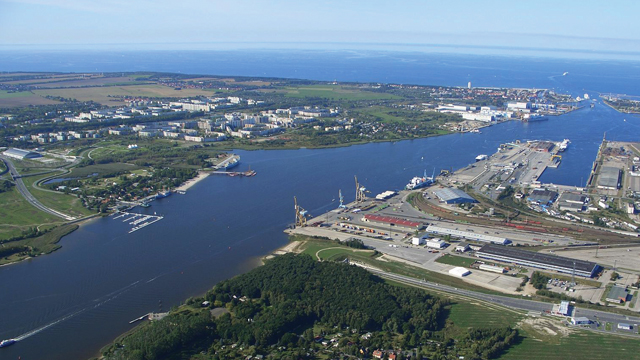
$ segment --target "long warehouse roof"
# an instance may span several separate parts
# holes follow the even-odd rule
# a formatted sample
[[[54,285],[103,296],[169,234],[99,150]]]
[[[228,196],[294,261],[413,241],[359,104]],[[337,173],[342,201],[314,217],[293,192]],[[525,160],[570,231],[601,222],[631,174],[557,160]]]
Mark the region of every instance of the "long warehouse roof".
[[[561,267],[569,269],[573,269],[575,262],[575,267],[576,271],[592,272],[594,268],[599,265],[592,262],[581,260],[568,258],[555,255],[536,252],[532,251],[522,250],[516,248],[491,244],[487,244],[480,249],[477,253],[483,253],[507,257],[515,259],[522,260]]]
[[[401,219],[400,218],[367,214],[364,218],[370,221],[374,221],[392,224],[400,225],[410,227],[418,227],[422,226],[422,223],[415,222]]]

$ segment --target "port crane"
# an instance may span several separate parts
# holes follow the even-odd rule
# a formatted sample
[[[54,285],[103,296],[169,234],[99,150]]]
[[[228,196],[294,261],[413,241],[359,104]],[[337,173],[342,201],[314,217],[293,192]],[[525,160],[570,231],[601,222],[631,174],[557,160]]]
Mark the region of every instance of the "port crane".
[[[355,177],[354,175],[356,187],[356,203],[358,203],[366,201],[366,188],[359,183],[356,175]]]
[[[297,199],[294,195],[294,199],[295,217],[296,217],[295,224],[296,227],[301,226],[299,227],[306,226],[307,221],[306,217],[307,213],[307,211],[305,210],[297,204]]]
[[[345,209],[346,207],[346,205],[344,205],[344,198],[341,192],[341,188],[339,191],[339,204],[338,208],[342,208]]]

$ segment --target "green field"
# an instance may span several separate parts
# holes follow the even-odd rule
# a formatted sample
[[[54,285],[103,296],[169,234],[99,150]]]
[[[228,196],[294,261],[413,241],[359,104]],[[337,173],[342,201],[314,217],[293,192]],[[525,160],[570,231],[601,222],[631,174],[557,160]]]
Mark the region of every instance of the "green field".
[[[24,97],[33,96],[32,92],[27,91],[17,92],[9,92],[5,90],[0,90],[0,99],[6,99],[20,97]]]
[[[458,256],[454,256],[447,254],[445,255],[440,257],[435,261],[437,262],[450,265],[464,267],[468,267],[473,264],[476,260],[471,258]]]
[[[124,96],[145,97],[170,98],[187,97],[191,96],[210,95],[214,93],[215,89],[189,89],[177,90],[173,88],[157,84],[148,84],[144,85],[106,86],[75,88],[49,89],[34,90],[35,94],[43,96],[47,95],[52,96],[75,99],[79,101],[94,101],[106,105],[116,105],[125,104],[118,97]]]
[[[9,238],[20,235],[30,227],[42,225],[46,226],[53,224],[58,224],[63,221],[56,216],[40,211],[28,203],[14,187],[11,191],[0,193],[0,221],[0,240]]]
[[[140,169],[140,167],[135,165],[123,163],[110,163],[108,164],[99,164],[82,167],[73,168],[70,173],[62,176],[62,177],[67,178],[81,178],[89,176],[96,173],[103,177],[109,177],[121,172],[126,172],[127,174],[136,170]]]
[[[314,239],[309,237],[295,235],[291,240],[306,241],[303,248],[303,252],[315,257],[315,255],[319,250],[327,248],[339,248],[320,252],[320,257],[330,256],[332,260],[340,260],[346,256],[353,260],[362,262],[378,268],[382,270],[429,281],[437,282],[441,284],[492,294],[497,294],[499,293],[474,285],[470,284],[458,278],[430,271],[414,266],[390,260],[379,260],[371,252],[363,251],[354,251],[355,249],[340,245],[334,241]]]
[[[338,85],[317,85],[313,86],[293,87],[285,87],[287,97],[301,98],[305,98],[309,97],[314,98],[322,98],[334,100],[370,100],[393,99],[401,99],[398,96],[390,94],[378,93],[356,89],[348,89]]]
[[[35,188],[33,184],[46,176],[32,176],[34,177],[23,178],[23,182],[31,194],[35,197],[44,205],[68,215],[78,217],[82,217],[94,214],[96,213],[84,207],[80,199],[73,195],[68,195],[63,193]]]
[[[556,338],[556,341],[541,341],[541,339],[535,339],[526,332],[522,342],[510,349],[498,359],[504,360],[540,360],[593,359],[633,359],[640,351],[640,341],[636,338],[628,338],[612,335],[597,334],[585,331],[581,331],[565,337],[560,336]]]

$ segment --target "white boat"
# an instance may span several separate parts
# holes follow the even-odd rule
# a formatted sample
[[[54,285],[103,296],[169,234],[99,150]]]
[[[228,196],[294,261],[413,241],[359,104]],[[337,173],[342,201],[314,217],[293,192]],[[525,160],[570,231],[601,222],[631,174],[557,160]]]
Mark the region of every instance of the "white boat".
[[[488,155],[484,154],[480,154],[482,155],[479,155],[475,158],[476,162],[486,160],[488,157]]]
[[[12,345],[18,341],[14,339],[5,339],[7,340],[2,340],[0,343],[0,348],[5,347]]]
[[[565,151],[567,148],[570,142],[570,140],[568,139],[564,139],[563,141],[558,144],[558,151],[561,152]]]

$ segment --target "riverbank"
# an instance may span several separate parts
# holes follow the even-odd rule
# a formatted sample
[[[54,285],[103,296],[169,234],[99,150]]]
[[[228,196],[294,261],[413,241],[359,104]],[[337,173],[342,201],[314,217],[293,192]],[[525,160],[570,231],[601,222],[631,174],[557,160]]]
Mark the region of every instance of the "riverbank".
[[[200,171],[197,176],[193,178],[188,180],[173,190],[178,191],[186,191],[190,188],[206,178],[210,175],[210,172]]]
[[[4,256],[0,260],[0,266],[6,266],[43,255],[50,254],[61,247],[58,243],[63,237],[73,232],[79,228],[79,224],[66,224],[55,228],[39,236],[10,242],[1,245],[3,249],[24,247],[25,250]]]

